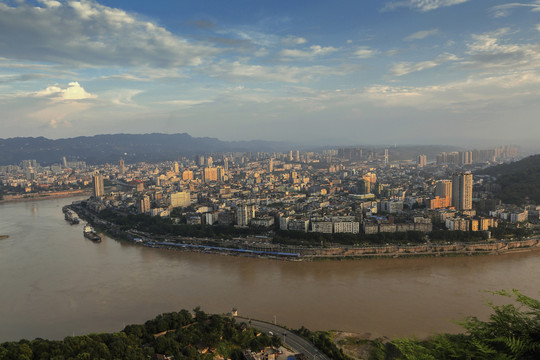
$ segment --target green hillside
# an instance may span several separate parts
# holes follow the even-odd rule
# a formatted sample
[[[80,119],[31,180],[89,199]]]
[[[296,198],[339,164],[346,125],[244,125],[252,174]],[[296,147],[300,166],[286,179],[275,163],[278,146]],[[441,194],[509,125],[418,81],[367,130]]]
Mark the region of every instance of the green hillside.
[[[0,360],[39,360],[43,359],[66,360],[90,360],[94,359],[113,360],[143,360],[161,358],[158,354],[172,356],[175,360],[186,359],[210,360],[219,357],[237,360],[243,359],[242,349],[250,349],[255,352],[268,346],[279,346],[281,342],[278,336],[269,336],[239,323],[229,317],[217,315],[208,315],[196,307],[194,317],[186,310],[160,315],[142,325],[128,325],[123,331],[115,333],[92,334],[81,336],[68,337],[60,341],[39,339],[0,343]]]
[[[496,177],[496,182],[501,185],[502,191],[495,195],[505,203],[521,205],[529,202],[536,204],[540,204],[540,153],[513,163],[499,165],[485,169],[478,174],[486,174]]]

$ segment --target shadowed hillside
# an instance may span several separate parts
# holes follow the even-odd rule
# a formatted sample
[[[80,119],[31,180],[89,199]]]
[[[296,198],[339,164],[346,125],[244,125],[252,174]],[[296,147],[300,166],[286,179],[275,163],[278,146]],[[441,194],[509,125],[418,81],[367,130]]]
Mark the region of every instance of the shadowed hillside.
[[[540,153],[512,163],[499,165],[482,170],[479,174],[487,174],[495,177],[498,184],[501,185],[502,191],[495,195],[505,203],[520,205],[529,202],[540,204]]]

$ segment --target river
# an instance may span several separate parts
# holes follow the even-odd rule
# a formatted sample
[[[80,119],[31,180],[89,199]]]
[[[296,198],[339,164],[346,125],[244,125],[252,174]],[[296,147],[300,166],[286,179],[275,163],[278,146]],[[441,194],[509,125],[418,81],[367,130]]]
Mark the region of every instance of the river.
[[[0,204],[0,234],[11,235],[8,239],[0,240],[0,341],[40,338],[56,339],[93,332],[119,331],[127,324],[144,322],[160,313],[200,307],[206,312],[225,313],[237,306],[240,315],[280,323],[296,329],[302,325],[314,329],[337,329],[388,337],[412,335],[423,336],[444,331],[457,332],[460,328],[451,321],[472,314],[485,319],[490,312],[483,302],[494,298],[482,290],[515,289],[537,298],[540,290],[540,251],[503,255],[448,258],[376,259],[352,261],[291,262],[205,254],[145,248],[104,237],[102,243],[93,243],[82,236],[82,225],[70,225],[63,218],[61,207],[74,199],[53,199],[39,201]]]

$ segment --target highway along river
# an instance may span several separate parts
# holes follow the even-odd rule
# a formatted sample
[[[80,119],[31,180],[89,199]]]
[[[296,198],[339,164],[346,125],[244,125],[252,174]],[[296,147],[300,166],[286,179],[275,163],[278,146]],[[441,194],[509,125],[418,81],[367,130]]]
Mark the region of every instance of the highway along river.
[[[201,306],[204,311],[223,314],[236,306],[242,316],[277,322],[295,328],[303,326],[314,329],[337,329],[388,337],[411,335],[423,336],[442,331],[457,332],[460,328],[451,321],[469,314],[485,318],[489,312],[483,301],[494,298],[482,291],[515,288],[530,296],[538,297],[540,289],[540,251],[505,255],[449,258],[383,259],[349,261],[293,262],[193,253],[147,248],[119,242],[104,236],[102,243],[95,243],[83,237],[82,225],[71,225],[64,220],[61,207],[74,199],[53,199],[40,201],[0,204],[0,233],[11,237],[0,241],[0,341],[39,337],[53,339],[93,332],[120,331],[125,324],[143,322],[160,313]]]

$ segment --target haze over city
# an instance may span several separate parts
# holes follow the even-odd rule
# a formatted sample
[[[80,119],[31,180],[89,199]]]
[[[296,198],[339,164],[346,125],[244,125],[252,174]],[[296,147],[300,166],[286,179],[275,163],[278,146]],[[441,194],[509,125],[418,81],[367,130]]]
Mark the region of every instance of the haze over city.
[[[108,133],[186,132],[194,136],[211,136],[226,140],[260,139],[312,143],[412,143],[486,146],[499,143],[533,144],[539,130],[540,54],[540,1],[435,0],[306,2],[264,1],[96,1],[7,1],[0,3],[0,71],[1,137],[38,136],[57,138]]]

